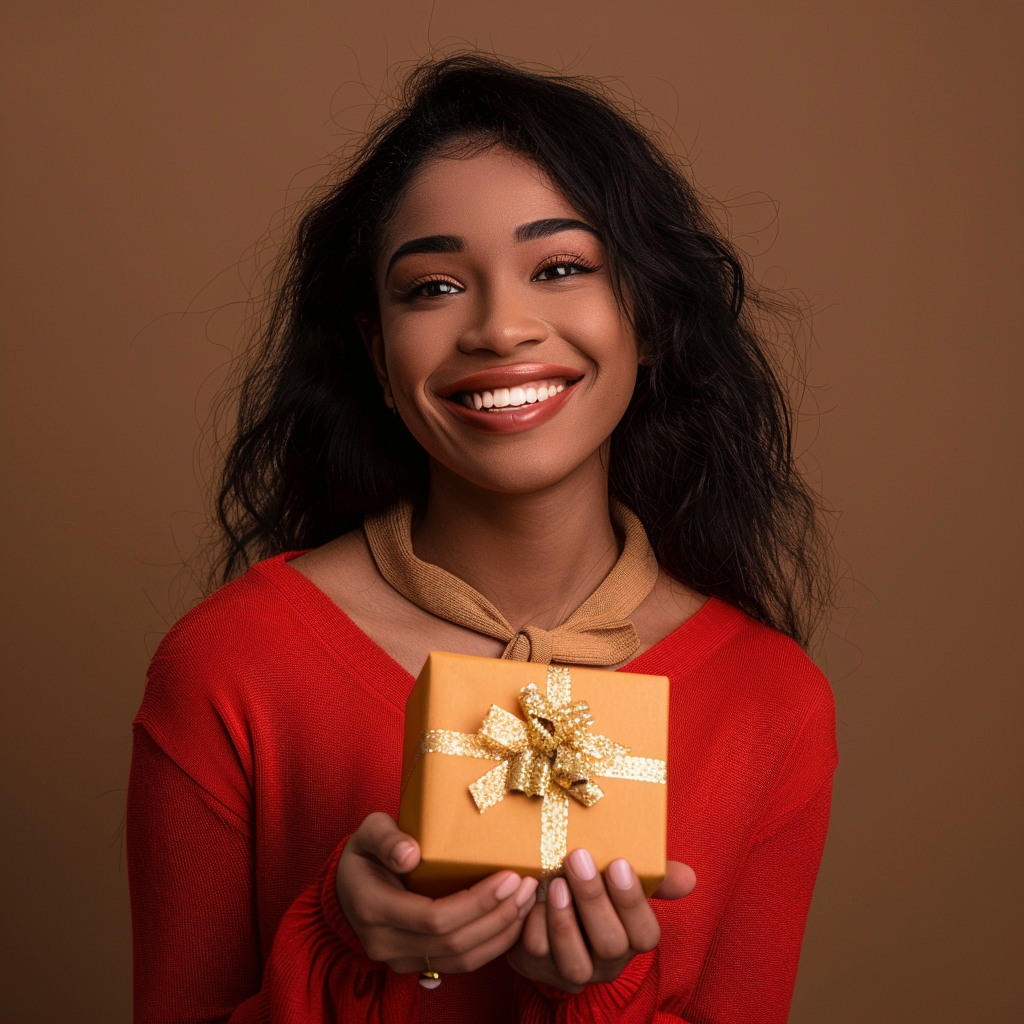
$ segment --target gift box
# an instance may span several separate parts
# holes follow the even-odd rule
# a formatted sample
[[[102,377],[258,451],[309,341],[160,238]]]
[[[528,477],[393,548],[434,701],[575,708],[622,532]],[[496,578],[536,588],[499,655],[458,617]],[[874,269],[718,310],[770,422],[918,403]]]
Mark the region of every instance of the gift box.
[[[400,828],[418,839],[422,862],[405,878],[409,889],[433,897],[450,894],[504,868],[542,879],[561,873],[566,852],[586,847],[602,872],[615,857],[629,860],[648,895],[662,882],[666,868],[666,772],[668,705],[668,678],[572,666],[558,666],[431,652],[410,694],[406,708]]]

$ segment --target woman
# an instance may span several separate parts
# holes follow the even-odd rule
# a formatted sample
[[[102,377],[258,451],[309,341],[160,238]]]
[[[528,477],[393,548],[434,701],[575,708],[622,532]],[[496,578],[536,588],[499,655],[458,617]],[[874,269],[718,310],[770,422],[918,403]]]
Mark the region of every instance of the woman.
[[[793,466],[786,400],[753,329],[740,266],[668,159],[605,99],[569,79],[531,75],[496,60],[468,55],[425,64],[409,77],[405,105],[375,128],[345,176],[303,219],[264,343],[241,389],[237,436],[227,460],[219,510],[225,537],[224,580],[252,566],[177,623],[155,656],[135,732],[128,824],[135,946],[136,1020],[478,1020],[783,1021],[788,1013],[802,933],[826,832],[836,755],[831,690],[801,650],[824,579],[814,504]],[[587,850],[573,851],[540,903],[535,880],[503,872],[436,902],[405,891],[400,880],[420,859],[416,841],[397,830],[404,700],[429,650],[605,666],[670,676],[669,876],[649,903],[625,860],[598,874]],[[596,602],[616,609],[613,621],[584,621]],[[416,983],[425,967],[444,981],[431,992]]]

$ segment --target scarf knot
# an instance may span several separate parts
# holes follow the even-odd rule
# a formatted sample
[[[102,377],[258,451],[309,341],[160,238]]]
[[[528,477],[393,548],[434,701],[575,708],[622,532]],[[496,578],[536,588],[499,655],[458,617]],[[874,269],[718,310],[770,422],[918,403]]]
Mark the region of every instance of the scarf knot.
[[[508,660],[529,661],[548,664],[552,661],[553,647],[552,632],[538,627],[526,626],[516,634],[508,643],[502,657]]]
[[[413,503],[406,498],[387,511],[364,519],[364,531],[372,555],[383,578],[408,600],[436,616],[506,643],[502,658],[519,661],[606,666],[624,662],[638,651],[641,642],[629,617],[653,589],[659,572],[657,562],[639,518],[621,502],[611,501],[612,520],[625,537],[623,550],[608,576],[568,619],[552,631],[529,625],[515,631],[498,609],[486,598],[460,578],[435,565],[420,560],[413,551],[411,537]]]

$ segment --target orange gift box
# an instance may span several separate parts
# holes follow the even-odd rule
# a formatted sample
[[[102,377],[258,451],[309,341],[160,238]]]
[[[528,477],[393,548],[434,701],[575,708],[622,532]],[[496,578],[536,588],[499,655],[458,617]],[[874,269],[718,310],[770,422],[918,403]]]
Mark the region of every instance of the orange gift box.
[[[419,841],[422,861],[405,879],[409,890],[435,897],[453,893],[503,868],[542,879],[561,872],[561,863],[567,851],[586,847],[602,872],[615,857],[629,860],[649,896],[666,874],[666,764],[668,732],[668,678],[572,666],[554,666],[434,652],[430,653],[407,701],[399,827]]]

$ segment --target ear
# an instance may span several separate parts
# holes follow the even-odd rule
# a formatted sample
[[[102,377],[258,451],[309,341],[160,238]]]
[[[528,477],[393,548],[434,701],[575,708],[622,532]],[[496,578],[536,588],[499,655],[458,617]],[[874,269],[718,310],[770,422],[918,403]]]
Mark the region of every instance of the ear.
[[[361,335],[363,343],[372,362],[379,382],[383,391],[385,406],[393,409],[395,405],[388,378],[383,340],[379,322],[375,317],[366,313],[356,315],[356,323]]]

